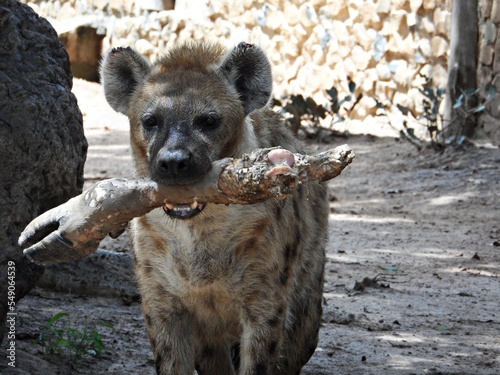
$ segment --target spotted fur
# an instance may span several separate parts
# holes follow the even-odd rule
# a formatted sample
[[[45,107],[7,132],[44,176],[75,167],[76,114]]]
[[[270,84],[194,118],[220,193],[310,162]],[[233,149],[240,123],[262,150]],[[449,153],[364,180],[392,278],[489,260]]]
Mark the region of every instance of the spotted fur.
[[[132,222],[137,277],[141,291],[144,316],[155,358],[157,374],[192,375],[196,369],[200,375],[212,374],[229,375],[297,374],[315,351],[322,310],[322,294],[328,210],[324,185],[313,183],[302,186],[285,200],[273,200],[249,206],[207,204],[202,211],[187,219],[171,218],[160,207]],[[272,88],[271,66],[260,48],[243,42],[228,53],[221,46],[191,43],[179,46],[152,65],[132,49],[113,49],[104,58],[101,74],[107,100],[113,108],[129,116],[131,142],[137,173],[142,176],[149,176],[162,183],[182,186],[198,180],[209,170],[212,161],[225,157],[238,157],[259,147],[281,146],[292,151],[303,151],[280,117],[267,107]]]

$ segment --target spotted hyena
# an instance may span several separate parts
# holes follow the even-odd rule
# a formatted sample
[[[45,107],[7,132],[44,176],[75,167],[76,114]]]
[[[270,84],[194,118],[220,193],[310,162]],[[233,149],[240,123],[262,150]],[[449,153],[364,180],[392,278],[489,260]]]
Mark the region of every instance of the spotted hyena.
[[[253,374],[297,374],[315,351],[322,310],[322,295],[328,210],[324,185],[309,182],[284,200],[271,200],[253,205],[219,205],[202,202],[189,202],[179,205],[168,204],[134,220],[132,225],[137,277],[142,297],[142,306],[158,374],[192,375],[196,369],[200,375]],[[302,152],[301,147],[279,116],[268,108],[272,87],[272,79],[270,63],[261,48],[243,42],[229,52],[219,45],[189,43],[173,49],[153,64],[130,48],[115,48],[104,57],[101,74],[107,102],[117,111],[127,115],[130,121],[131,146],[138,175],[147,176],[160,183],[181,186],[195,182],[210,170],[212,161],[227,157],[238,157],[260,147],[281,146],[294,152]]]

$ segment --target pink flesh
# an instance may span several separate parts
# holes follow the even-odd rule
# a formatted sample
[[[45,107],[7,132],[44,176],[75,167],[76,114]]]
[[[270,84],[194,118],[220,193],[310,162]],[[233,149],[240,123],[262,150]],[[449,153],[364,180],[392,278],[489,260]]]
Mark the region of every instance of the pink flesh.
[[[281,165],[279,164],[285,165],[289,167],[292,167],[295,161],[294,158],[294,154],[287,150],[283,149],[277,149],[270,151],[268,154],[268,161],[275,165]],[[272,173],[272,170],[271,172],[268,173]]]
[[[280,165],[282,166],[277,166],[273,168],[268,172],[266,173],[266,177],[272,177],[277,175],[292,174],[293,174],[293,171],[289,166],[285,165]]]

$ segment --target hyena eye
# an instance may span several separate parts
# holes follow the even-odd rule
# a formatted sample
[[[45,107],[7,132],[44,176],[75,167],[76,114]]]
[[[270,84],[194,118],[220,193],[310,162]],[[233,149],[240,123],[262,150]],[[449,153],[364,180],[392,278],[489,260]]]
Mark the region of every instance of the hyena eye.
[[[145,114],[142,118],[141,120],[144,128],[148,130],[149,130],[157,126],[157,120],[155,115],[151,114]]]
[[[217,113],[213,112],[209,112],[211,113],[201,115],[196,117],[193,122],[194,122],[194,125],[202,129],[203,130],[213,130],[219,126],[221,121],[220,117]]]

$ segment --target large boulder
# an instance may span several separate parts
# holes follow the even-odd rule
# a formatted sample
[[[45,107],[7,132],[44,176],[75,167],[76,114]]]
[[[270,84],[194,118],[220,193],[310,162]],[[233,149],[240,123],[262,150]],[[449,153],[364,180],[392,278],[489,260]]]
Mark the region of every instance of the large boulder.
[[[83,169],[86,156],[87,144],[83,131],[82,116],[75,97],[71,92],[72,80],[68,56],[55,31],[47,21],[41,18],[29,7],[14,0],[2,0],[0,7],[0,298],[0,343],[5,333],[5,319],[9,308],[8,297],[9,280],[11,293],[17,302],[31,289],[43,272],[43,268],[35,266],[27,261],[17,243],[19,235],[28,222],[41,213],[64,202],[81,191],[83,184]],[[7,277],[8,265],[15,264],[15,272],[10,272],[11,279]]]

